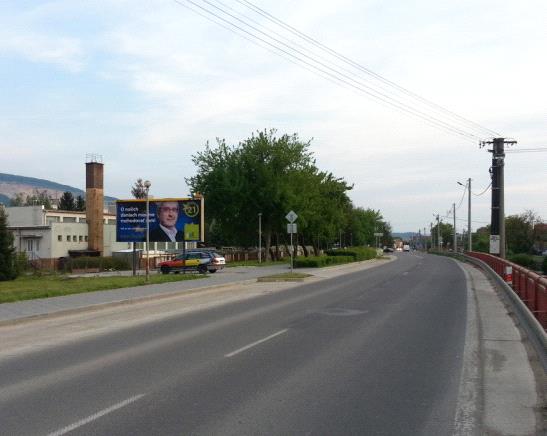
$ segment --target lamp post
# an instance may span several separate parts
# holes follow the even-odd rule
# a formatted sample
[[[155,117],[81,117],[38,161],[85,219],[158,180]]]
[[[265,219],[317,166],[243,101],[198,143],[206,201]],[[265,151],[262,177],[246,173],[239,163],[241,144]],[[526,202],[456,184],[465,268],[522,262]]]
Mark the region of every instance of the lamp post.
[[[146,180],[144,183],[146,197],[146,280],[147,283],[149,279],[149,189],[151,185],[150,181]]]
[[[468,178],[467,184],[468,192],[468,251],[472,251],[472,241],[471,220],[471,178]],[[461,182],[457,182],[459,185],[464,186]]]
[[[258,213],[258,225],[259,225],[258,229],[259,233],[258,246],[258,261],[260,265],[262,257],[261,254],[261,223],[262,213]]]

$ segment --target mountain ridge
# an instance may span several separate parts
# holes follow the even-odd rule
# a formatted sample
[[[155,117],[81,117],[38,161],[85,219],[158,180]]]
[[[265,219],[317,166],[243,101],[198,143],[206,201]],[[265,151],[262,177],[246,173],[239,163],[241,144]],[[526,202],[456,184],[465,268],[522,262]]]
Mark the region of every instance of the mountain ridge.
[[[80,195],[85,198],[85,190],[68,185],[58,183],[50,180],[4,173],[0,173],[0,203],[4,203],[8,207],[11,199],[18,193],[23,193],[27,195],[32,195],[35,189],[41,191],[46,190],[51,197],[60,198],[64,192],[70,192],[76,196]],[[114,197],[104,196],[105,202],[111,202],[117,200]]]

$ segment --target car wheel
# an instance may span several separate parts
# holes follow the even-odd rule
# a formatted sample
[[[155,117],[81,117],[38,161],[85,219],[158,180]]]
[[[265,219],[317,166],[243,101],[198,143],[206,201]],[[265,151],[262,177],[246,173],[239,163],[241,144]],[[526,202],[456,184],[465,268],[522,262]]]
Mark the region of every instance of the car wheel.
[[[218,271],[216,269],[212,269],[208,271],[211,273],[215,273]]]
[[[161,268],[160,269],[162,274],[169,274],[170,270],[171,269],[167,266],[161,266]]]
[[[198,267],[198,272],[201,274],[206,274],[207,272],[207,267],[204,265],[202,265]]]

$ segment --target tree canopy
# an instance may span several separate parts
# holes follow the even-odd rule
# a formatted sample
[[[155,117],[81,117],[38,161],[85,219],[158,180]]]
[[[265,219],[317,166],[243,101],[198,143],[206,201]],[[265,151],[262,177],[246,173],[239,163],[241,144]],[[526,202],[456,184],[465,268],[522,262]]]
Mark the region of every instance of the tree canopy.
[[[72,193],[68,191],[65,191],[60,198],[58,205],[58,209],[68,211],[72,211],[76,210],[76,205],[74,197]]]
[[[7,215],[3,206],[0,206],[0,281],[12,280],[16,278],[17,274],[16,259],[16,253],[13,244],[13,235],[7,228]]]
[[[318,169],[310,149],[310,141],[302,141],[297,134],[276,136],[276,130],[258,132],[235,146],[228,145],[224,139],[217,139],[215,147],[207,143],[204,150],[195,154],[192,158],[197,169],[196,176],[185,179],[192,192],[202,193],[206,199],[206,237],[208,242],[221,245],[232,245],[255,246],[258,238],[258,215],[261,214],[262,232],[267,257],[274,236],[276,245],[286,243],[286,214],[293,209],[298,215],[298,235],[301,244],[313,245],[317,249],[322,245],[330,244],[337,239],[340,231],[348,234],[353,208],[347,192],[353,188],[343,179]],[[356,228],[354,240],[364,242],[368,239]]]

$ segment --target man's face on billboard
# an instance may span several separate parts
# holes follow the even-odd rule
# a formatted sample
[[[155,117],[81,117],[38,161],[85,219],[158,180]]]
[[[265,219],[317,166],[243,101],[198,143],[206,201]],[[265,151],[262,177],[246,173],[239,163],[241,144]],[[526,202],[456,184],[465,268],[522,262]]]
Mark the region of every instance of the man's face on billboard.
[[[166,227],[171,228],[175,227],[178,217],[179,207],[177,202],[164,202],[159,206],[158,217],[161,225]]]

